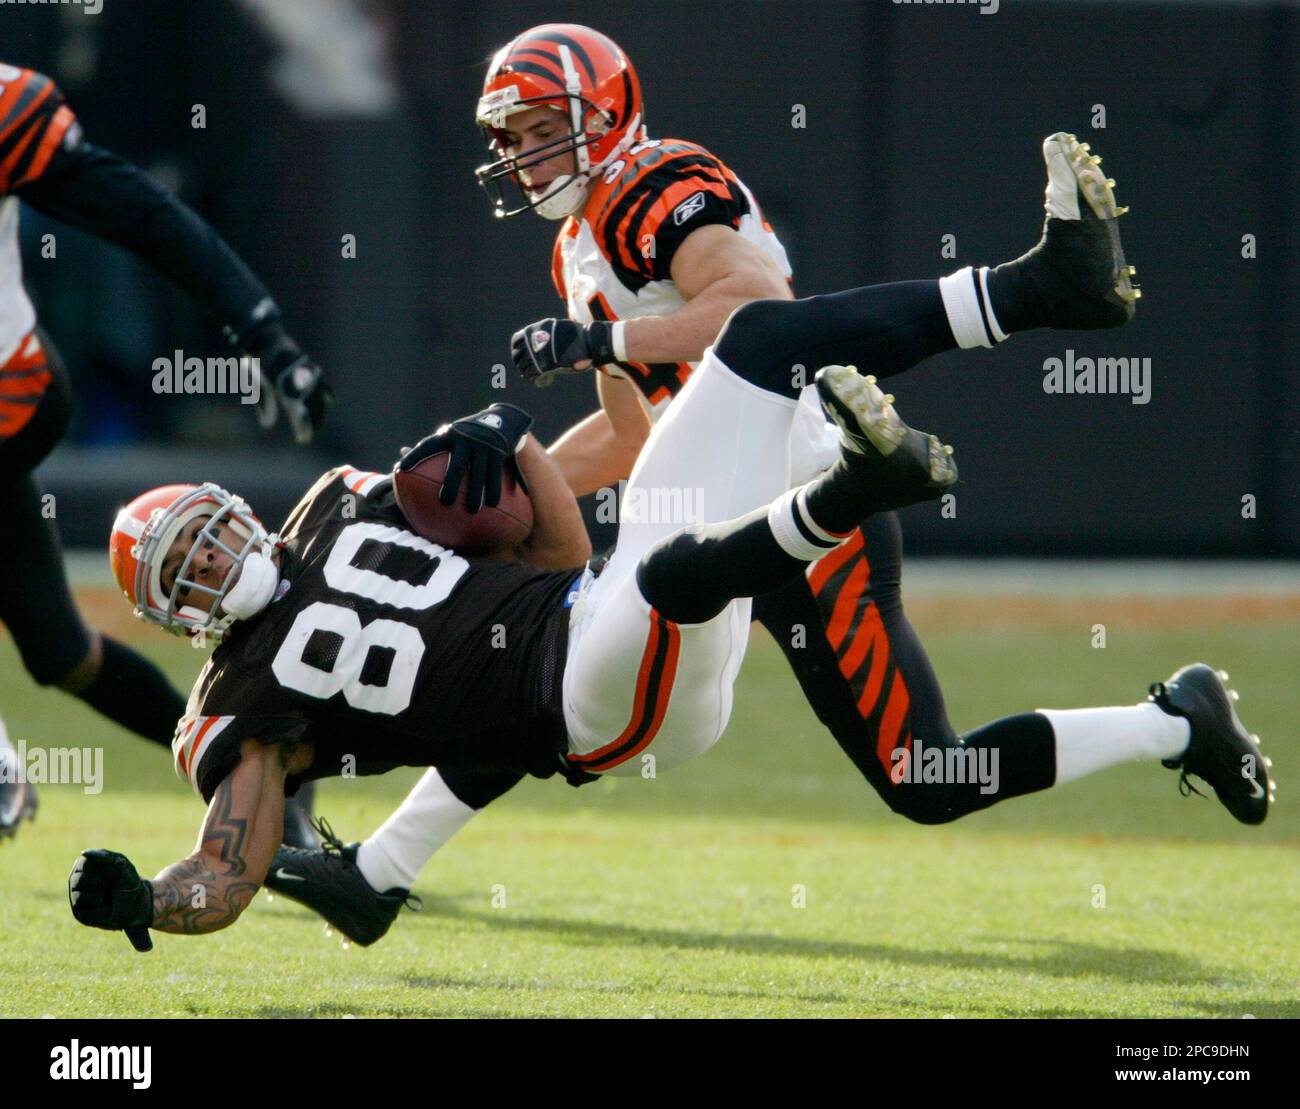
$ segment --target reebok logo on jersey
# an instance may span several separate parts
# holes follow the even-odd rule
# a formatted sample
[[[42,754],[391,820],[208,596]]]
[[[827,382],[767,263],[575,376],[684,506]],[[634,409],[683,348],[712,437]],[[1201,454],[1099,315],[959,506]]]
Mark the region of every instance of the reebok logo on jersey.
[[[706,201],[706,194],[702,191],[698,191],[677,206],[673,213],[674,223],[679,226],[686,222],[704,208]]]

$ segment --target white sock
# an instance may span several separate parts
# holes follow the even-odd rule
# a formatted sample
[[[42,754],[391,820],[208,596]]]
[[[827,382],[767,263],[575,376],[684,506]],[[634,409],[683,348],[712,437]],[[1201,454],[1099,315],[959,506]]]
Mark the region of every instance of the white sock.
[[[777,544],[791,557],[805,561],[817,561],[848,539],[854,533],[836,534],[823,528],[812,518],[806,503],[807,485],[785,492],[768,506],[768,523]]]
[[[471,819],[477,811],[460,800],[452,793],[435,768],[430,768],[398,808],[374,834],[360,845],[357,858],[358,867],[369,884],[382,893],[393,888],[411,888],[424,864]]]
[[[1037,709],[1050,722],[1054,733],[1056,757],[1056,784],[1062,784],[1127,761],[1174,758],[1184,752],[1190,739],[1190,724],[1185,718],[1168,714],[1150,701],[1131,706],[1092,708],[1069,710]]]
[[[961,349],[969,349],[977,346],[990,347],[1008,337],[1001,328],[994,314],[987,284],[988,267],[983,267],[977,272],[968,266],[939,280],[939,287],[952,334]]]

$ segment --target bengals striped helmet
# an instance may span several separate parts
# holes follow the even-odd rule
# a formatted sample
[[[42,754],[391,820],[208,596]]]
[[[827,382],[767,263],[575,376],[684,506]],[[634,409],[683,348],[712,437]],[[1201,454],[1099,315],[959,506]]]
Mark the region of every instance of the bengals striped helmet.
[[[581,209],[589,180],[645,135],[642,102],[638,78],[630,60],[617,44],[597,31],[575,24],[548,24],[529,29],[497,52],[489,67],[475,117],[496,160],[477,169],[476,176],[491,198],[496,216],[505,217],[534,209],[546,219],[560,219]],[[540,106],[549,106],[564,114],[568,133],[520,156],[513,155],[506,131],[511,115]],[[558,177],[535,196],[520,179],[517,172],[569,152],[575,154],[575,172]],[[523,196],[522,204],[508,208],[503,185],[512,180]]]

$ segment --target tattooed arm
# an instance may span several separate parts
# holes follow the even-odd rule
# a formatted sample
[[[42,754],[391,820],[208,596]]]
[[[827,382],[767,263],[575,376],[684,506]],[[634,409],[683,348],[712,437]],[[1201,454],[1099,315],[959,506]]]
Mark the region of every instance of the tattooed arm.
[[[267,746],[248,739],[240,749],[240,762],[215,791],[194,854],[161,872],[152,882],[143,880],[127,856],[107,849],[84,850],[74,864],[68,880],[69,901],[74,918],[87,927],[124,932],[138,952],[151,950],[150,928],[181,934],[203,934],[229,926],[250,902],[266,875],[283,834],[284,786],[287,775],[307,770],[314,754],[309,744]]]
[[[232,924],[258,891],[283,835],[284,782],[295,753],[280,746],[266,746],[250,739],[242,745],[240,763],[215,791],[194,853],[162,871],[152,880],[153,928],[170,933],[197,934],[219,930]]]

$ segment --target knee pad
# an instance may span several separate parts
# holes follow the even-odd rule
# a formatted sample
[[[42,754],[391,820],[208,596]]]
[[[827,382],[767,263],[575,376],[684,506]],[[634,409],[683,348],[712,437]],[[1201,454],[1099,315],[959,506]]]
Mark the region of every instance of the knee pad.
[[[960,781],[925,781],[921,779],[923,768],[919,759],[900,780],[895,780],[893,771],[888,772],[888,785],[879,791],[892,811],[916,823],[927,825],[945,824],[972,810],[970,785]],[[947,751],[961,744],[956,738],[919,736],[913,731],[913,743],[909,750],[915,755],[919,744],[924,746],[926,756],[935,750]],[[895,772],[901,764],[894,764]]]

